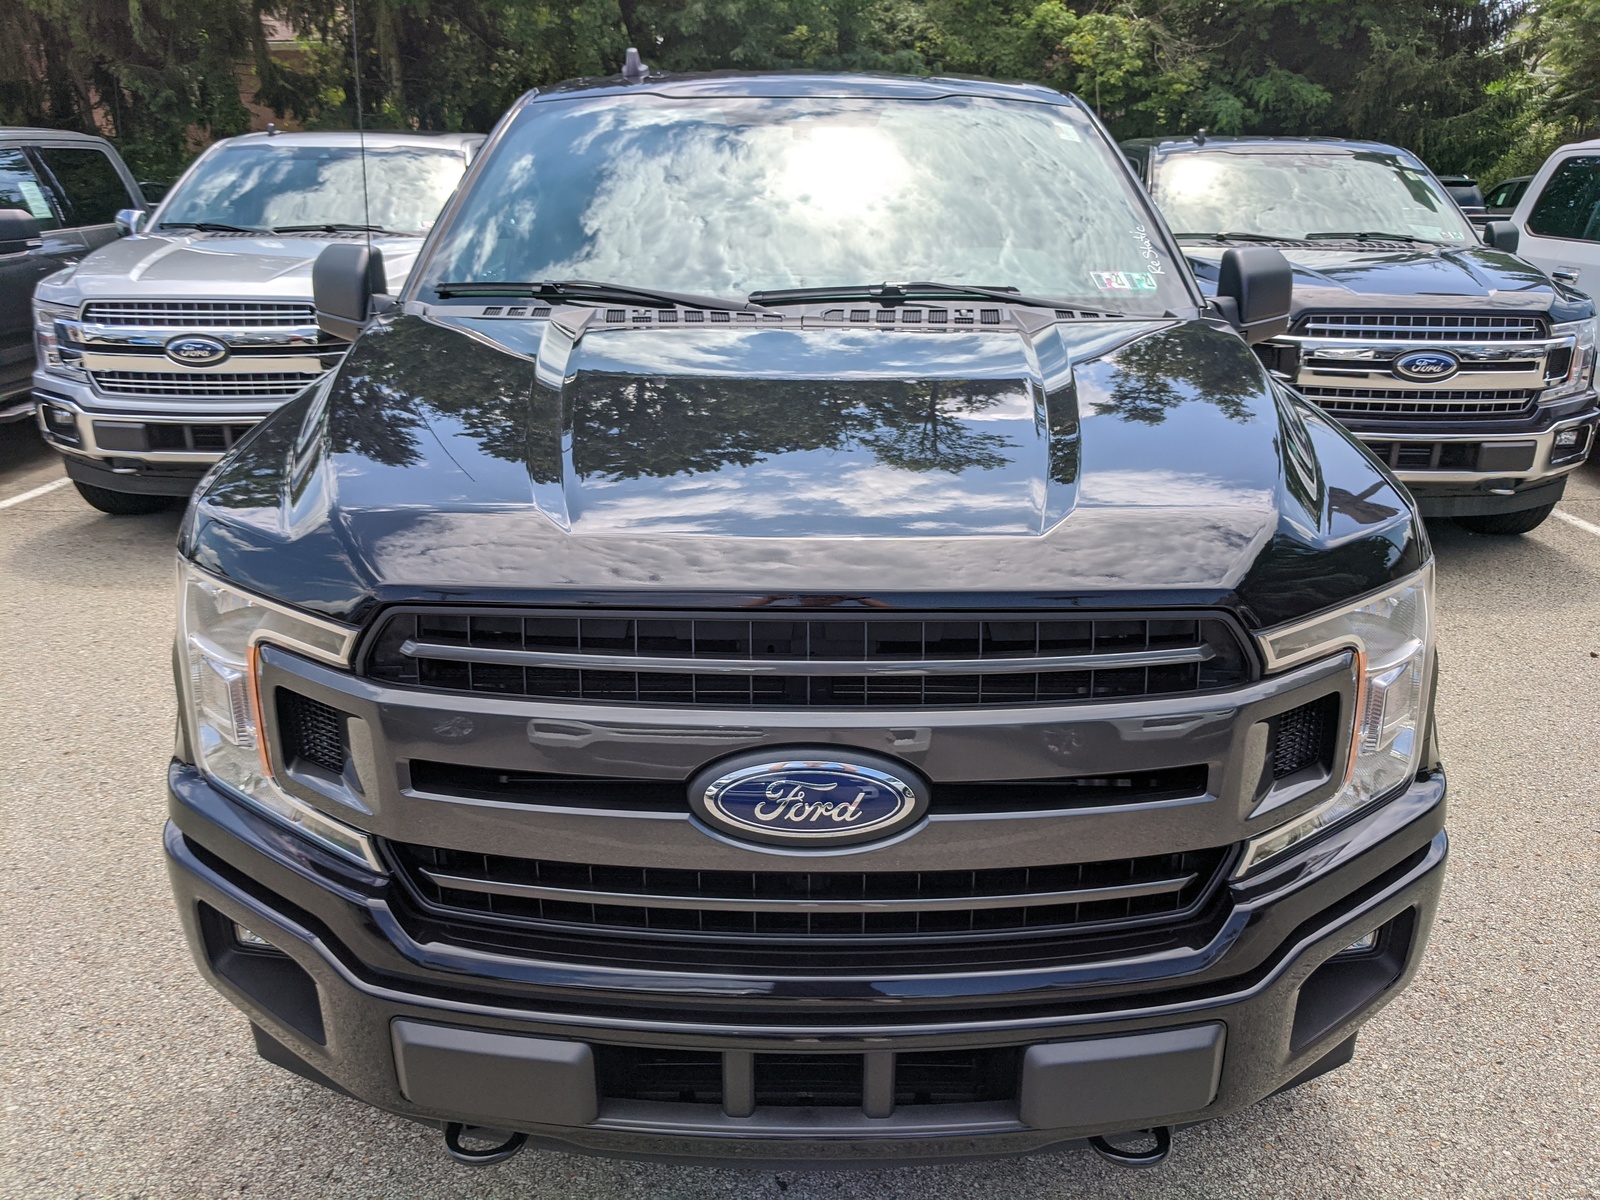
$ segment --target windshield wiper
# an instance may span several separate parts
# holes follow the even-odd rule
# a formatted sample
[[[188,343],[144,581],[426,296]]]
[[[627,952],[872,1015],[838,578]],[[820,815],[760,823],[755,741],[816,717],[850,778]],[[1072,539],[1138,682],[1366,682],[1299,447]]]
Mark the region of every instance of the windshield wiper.
[[[383,234],[399,234],[403,231],[393,230],[379,225],[350,223],[313,223],[272,227],[272,232],[277,233],[312,232],[371,232]]]
[[[1191,240],[1225,242],[1278,243],[1290,243],[1301,242],[1307,239],[1286,235],[1268,235],[1245,232],[1220,232],[1216,233],[1180,232],[1172,234],[1176,240]]]
[[[650,307],[683,307],[705,309],[748,310],[751,306],[742,301],[587,280],[534,282],[447,282],[434,285],[434,289],[440,298],[520,297],[553,300],[605,302],[635,304]]]
[[[988,299],[1024,307],[1076,310],[1084,306],[1060,300],[1023,295],[1015,287],[1003,286],[996,287],[923,281],[912,281],[862,285],[844,285],[762,290],[749,293],[750,304],[765,306],[834,300],[858,300],[899,302],[928,298],[959,299]],[[1091,311],[1118,318],[1124,314],[1111,312],[1095,307]]]
[[[1355,232],[1326,232],[1308,233],[1305,240],[1316,241],[1399,241],[1437,245],[1441,243],[1414,235],[1381,231],[1357,231]]]
[[[264,228],[240,226],[221,222],[199,221],[179,221],[175,222],[162,222],[157,228],[162,229],[191,229],[202,232],[268,233],[273,231]]]

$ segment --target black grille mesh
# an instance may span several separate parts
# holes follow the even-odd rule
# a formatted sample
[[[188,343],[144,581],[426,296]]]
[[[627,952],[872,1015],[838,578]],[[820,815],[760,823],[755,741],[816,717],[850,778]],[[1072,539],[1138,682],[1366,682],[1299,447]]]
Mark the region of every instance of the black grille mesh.
[[[1276,718],[1271,758],[1274,780],[1282,779],[1315,765],[1331,765],[1332,753],[1338,718],[1338,695],[1329,695],[1300,706]]]
[[[277,692],[277,712],[284,760],[292,764],[297,758],[313,764],[335,775],[343,773],[348,750],[344,714],[331,706],[287,689],[279,688]]]
[[[443,690],[607,703],[750,707],[917,707],[1055,703],[1204,691],[1236,685],[1250,678],[1249,662],[1227,622],[1193,617],[929,618],[883,614],[861,619],[790,616],[586,616],[482,611],[396,613],[384,621],[366,661],[366,674],[386,682]],[[717,660],[904,662],[909,669],[926,660],[971,661],[973,671],[921,675],[808,675],[718,673]],[[1014,673],[983,673],[982,663],[1008,659],[1137,653],[1184,649],[1207,650],[1212,656],[1203,662]],[[595,666],[573,667],[461,661],[401,650],[407,640],[455,648],[592,655]],[[625,655],[703,661],[703,674],[607,669],[606,659]]]

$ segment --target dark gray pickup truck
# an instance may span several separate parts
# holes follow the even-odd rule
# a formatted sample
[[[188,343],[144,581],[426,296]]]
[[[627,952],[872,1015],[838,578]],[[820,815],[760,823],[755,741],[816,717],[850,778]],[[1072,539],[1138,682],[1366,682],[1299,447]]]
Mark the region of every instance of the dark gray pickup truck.
[[[203,483],[180,533],[179,729],[165,842],[175,898],[201,973],[250,1019],[259,1053],[290,1071],[441,1129],[456,1157],[494,1162],[529,1142],[587,1152],[726,1163],[872,1163],[1013,1154],[1083,1144],[1124,1165],[1160,1162],[1181,1127],[1234,1112],[1349,1061],[1362,1023],[1410,981],[1426,944],[1446,864],[1445,779],[1435,744],[1432,549],[1404,490],[1337,423],[1272,378],[1249,348],[1288,320],[1289,267],[1269,248],[1227,250],[1212,306],[1090,109],[1048,89],[953,80],[811,75],[666,78],[634,75],[525,96],[492,134],[394,302],[373,297],[374,259],[362,245],[330,246],[314,269],[318,320],[355,344],[328,378],[263,421]]]
[[[1271,370],[1352,430],[1409,487],[1425,516],[1448,516],[1478,534],[1521,534],[1542,524],[1560,499],[1568,476],[1589,456],[1600,411],[1594,387],[1596,321],[1593,300],[1515,255],[1519,232],[1507,221],[1490,221],[1481,236],[1436,177],[1415,156],[1393,146],[1328,138],[1196,138],[1124,143],[1204,286],[1214,286],[1226,248],[1244,245],[1276,246],[1295,266],[1293,313],[1288,331],[1256,347]]]

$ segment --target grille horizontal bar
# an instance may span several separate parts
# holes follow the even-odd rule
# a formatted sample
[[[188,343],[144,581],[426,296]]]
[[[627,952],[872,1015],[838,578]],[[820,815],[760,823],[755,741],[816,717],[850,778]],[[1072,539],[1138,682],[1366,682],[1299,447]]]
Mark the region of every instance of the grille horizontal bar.
[[[963,909],[993,909],[1088,903],[1178,893],[1196,881],[1195,873],[1147,882],[1048,892],[890,900],[773,899],[586,891],[454,875],[423,868],[420,873],[437,887],[533,899],[646,908],[654,907],[733,912],[810,912],[825,913],[928,912]]]
[[[435,689],[608,703],[764,707],[904,707],[1055,703],[1126,696],[1177,694],[1229,686],[1250,679],[1251,667],[1237,636],[1223,619],[1179,615],[936,618],[897,614],[615,615],[480,609],[397,611],[380,624],[363,663],[367,675],[387,682]]]
[[[605,669],[690,674],[712,672],[725,674],[827,676],[846,674],[907,676],[933,675],[971,670],[971,659],[863,662],[859,660],[692,660],[606,655]],[[985,660],[986,675],[1195,664],[1208,661],[1216,655],[1210,646],[1113,654],[1092,654],[1038,658]],[[401,645],[401,654],[414,658],[535,667],[593,669],[597,665],[595,655],[454,646],[408,640]]]
[[[1495,390],[1462,389],[1432,390],[1337,387],[1302,385],[1298,390],[1329,413],[1366,416],[1375,419],[1402,419],[1418,417],[1457,416],[1506,419],[1524,416],[1532,409],[1537,392],[1533,389]]]
[[[1294,331],[1299,337],[1438,342],[1513,341],[1539,340],[1547,336],[1543,319],[1533,316],[1447,314],[1377,313],[1347,314],[1313,313],[1303,317]]]

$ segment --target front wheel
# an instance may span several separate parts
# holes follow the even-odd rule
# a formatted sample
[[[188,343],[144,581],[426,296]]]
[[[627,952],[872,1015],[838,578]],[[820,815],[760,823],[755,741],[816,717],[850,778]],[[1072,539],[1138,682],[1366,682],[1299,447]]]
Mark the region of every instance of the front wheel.
[[[145,515],[166,510],[173,505],[175,499],[167,496],[119,492],[74,480],[74,485],[84,500],[99,511],[112,515]]]
[[[1510,512],[1483,515],[1459,516],[1452,518],[1457,525],[1475,534],[1504,536],[1526,534],[1541,525],[1550,515],[1557,506],[1553,503],[1546,505]]]

